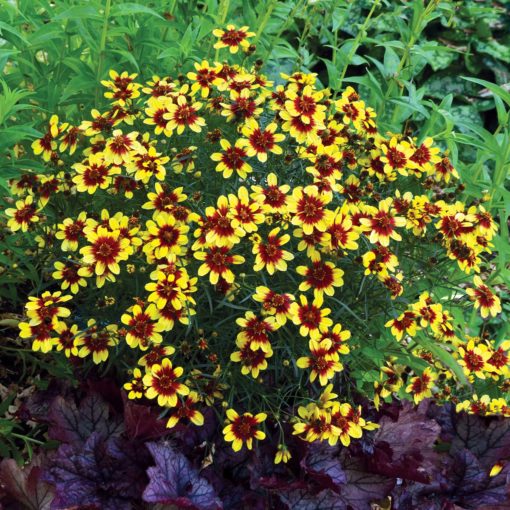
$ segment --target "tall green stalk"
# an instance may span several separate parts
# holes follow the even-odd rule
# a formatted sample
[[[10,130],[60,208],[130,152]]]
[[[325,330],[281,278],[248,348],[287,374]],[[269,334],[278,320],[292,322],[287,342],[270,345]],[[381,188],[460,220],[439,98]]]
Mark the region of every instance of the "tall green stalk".
[[[101,35],[99,53],[99,57],[97,71],[97,80],[99,81],[103,72],[104,59],[106,46],[106,40],[107,36],[110,13],[111,10],[112,0],[106,0],[104,15],[103,25]],[[95,104],[97,106],[99,102],[99,96],[100,90],[96,89]]]
[[[335,98],[340,90],[348,68],[361,43],[363,37],[365,37],[368,28],[372,17],[375,11],[380,4],[380,0],[374,0],[371,9],[368,14],[358,32],[355,38],[350,50],[343,68],[338,81],[338,86],[334,96]],[[336,61],[336,55],[335,58]]]
[[[220,2],[218,10],[218,16],[217,21],[218,25],[220,28],[224,28],[224,26],[227,16],[230,4],[230,0],[220,0]],[[219,49],[216,49],[214,61],[217,62],[219,57]]]

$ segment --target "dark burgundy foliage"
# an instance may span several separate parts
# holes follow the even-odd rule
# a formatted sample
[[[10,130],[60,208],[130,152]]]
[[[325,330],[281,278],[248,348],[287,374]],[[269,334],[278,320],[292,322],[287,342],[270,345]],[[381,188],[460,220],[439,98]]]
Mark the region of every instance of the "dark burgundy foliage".
[[[84,505],[93,508],[108,510],[128,510],[132,508],[134,503],[139,500],[147,481],[145,473],[148,463],[147,453],[143,451],[135,451],[134,446],[118,437],[111,437],[105,440],[101,433],[94,432],[82,445],[76,445],[64,444],[60,446],[57,453],[45,475],[45,480],[56,487],[56,495],[51,506],[51,510],[62,510],[72,507],[80,508]]]
[[[391,510],[510,510],[510,420],[474,416],[455,412],[452,406],[438,406],[424,402],[417,407],[397,402],[383,406],[379,414],[366,410],[381,427],[373,432],[364,432],[362,439],[353,441],[349,447],[324,443],[308,444],[293,436],[290,429],[285,429],[286,442],[293,456],[287,464],[274,465],[280,431],[269,420],[266,425],[267,439],[257,444],[253,451],[234,452],[223,440],[220,424],[212,408],[203,409],[206,424],[203,428],[181,423],[171,430],[165,429],[165,423],[150,406],[129,401],[107,381],[83,387],[79,392],[50,390],[40,399],[36,394],[26,407],[26,412],[36,421],[47,424],[49,437],[61,442],[58,450],[35,459],[21,470],[11,459],[0,463],[0,508],[15,510],[103,509],[107,510],[180,508],[191,510],[271,510],[370,510],[378,504],[386,509],[391,499]],[[491,469],[499,461],[504,467],[498,475],[490,476]]]
[[[159,503],[172,504],[180,508],[194,510],[215,510],[222,507],[212,487],[207,480],[199,475],[197,470],[193,468],[189,460],[182,454],[174,450],[170,444],[160,443],[148,443],[147,447],[153,456],[156,466],[148,468],[149,483],[143,494],[143,499],[150,503]]]
[[[7,510],[18,510],[22,509],[39,510],[49,510],[53,497],[53,491],[51,486],[41,480],[41,475],[42,471],[41,464],[43,460],[41,456],[35,456],[30,463],[22,468],[12,459],[3,459],[0,464],[0,483],[1,487],[5,493],[4,497],[0,499],[0,508]]]

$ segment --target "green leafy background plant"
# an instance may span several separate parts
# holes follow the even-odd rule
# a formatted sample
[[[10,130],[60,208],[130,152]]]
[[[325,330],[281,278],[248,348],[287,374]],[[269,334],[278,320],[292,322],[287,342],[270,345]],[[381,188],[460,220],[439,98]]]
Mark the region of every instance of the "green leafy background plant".
[[[448,152],[465,185],[462,198],[466,200],[488,194],[487,206],[500,223],[500,231],[494,242],[498,255],[491,262],[490,284],[504,293],[510,283],[508,219],[510,215],[510,193],[508,181],[510,157],[510,2],[482,0],[443,1],[435,0],[322,0],[311,2],[304,0],[180,0],[154,1],[92,0],[88,1],[0,0],[0,208],[6,204],[10,180],[25,173],[44,173],[45,167],[33,158],[29,143],[40,136],[48,117],[54,113],[71,122],[79,120],[82,112],[105,105],[99,83],[110,69],[138,72],[142,81],[156,74],[175,77],[190,70],[196,61],[217,59],[211,30],[230,22],[249,26],[256,34],[256,51],[269,78],[278,81],[280,73],[300,70],[317,73],[320,83],[331,88],[335,95],[349,84],[359,88],[364,100],[376,109],[381,131],[405,132],[421,139],[431,135]],[[37,374],[65,375],[66,368],[48,363],[17,344],[14,325],[27,294],[41,290],[41,263],[26,253],[18,238],[2,228],[0,234],[0,334],[7,340],[0,345],[1,357],[15,368],[0,371],[1,382],[28,381],[44,387]],[[16,446],[27,449],[31,442],[5,422],[0,421],[0,454],[16,455]],[[501,341],[509,336],[509,309],[505,309],[493,333]],[[471,331],[483,332],[483,321],[474,313],[468,326]],[[388,344],[383,337],[371,355],[376,361]],[[0,408],[0,419],[7,410],[5,400]]]

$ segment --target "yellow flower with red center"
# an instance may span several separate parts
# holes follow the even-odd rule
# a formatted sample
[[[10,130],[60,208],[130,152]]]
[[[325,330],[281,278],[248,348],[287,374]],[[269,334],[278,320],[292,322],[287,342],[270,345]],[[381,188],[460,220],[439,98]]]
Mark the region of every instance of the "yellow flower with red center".
[[[458,209],[457,204],[453,205],[448,205],[441,210],[439,220],[436,224],[436,228],[441,232],[445,239],[450,240],[461,238],[467,234],[471,234],[475,231],[476,217],[474,214],[467,214],[461,210],[460,212]]]
[[[262,129],[254,118],[247,120],[241,131],[246,138],[241,140],[241,145],[246,147],[246,152],[249,157],[256,157],[260,162],[265,163],[269,153],[280,155],[283,151],[281,147],[277,144],[285,139],[285,135],[276,133],[277,128],[277,124],[273,122]]]
[[[143,150],[141,144],[137,141],[138,133],[136,132],[132,132],[128,134],[125,134],[119,129],[113,131],[112,136],[107,140],[103,155],[104,161],[108,164],[112,164],[117,166],[128,163],[132,157],[131,154],[134,151],[138,152]]]
[[[93,363],[98,364],[107,360],[110,348],[118,344],[118,339],[117,326],[113,324],[100,328],[94,319],[90,319],[87,323],[87,328],[79,333],[75,341],[75,345],[78,349],[78,356],[83,358],[92,355]]]
[[[72,126],[68,126],[65,135],[61,138],[61,142],[59,146],[59,151],[64,152],[69,148],[69,154],[72,155],[75,153],[78,143],[79,138],[82,133],[82,129],[80,127]]]
[[[429,367],[423,371],[421,375],[410,378],[410,384],[406,388],[406,392],[412,394],[415,404],[419,404],[423,399],[427,398],[432,397],[432,389],[437,378],[437,374],[433,372],[431,368]]]
[[[434,140],[430,137],[426,137],[419,146],[414,148],[414,151],[409,160],[417,164],[419,172],[430,174],[433,170],[433,166],[442,160],[439,155],[440,149],[432,146]]]
[[[164,165],[170,161],[169,156],[163,156],[157,152],[154,146],[150,146],[145,152],[133,153],[133,158],[126,165],[127,173],[134,174],[134,178],[141,181],[146,185],[152,176],[161,181],[165,180],[166,172]]]
[[[59,291],[55,292],[45,291],[38,297],[30,296],[25,306],[26,314],[30,321],[30,325],[44,324],[50,327],[55,327],[59,321],[59,319],[69,317],[71,313],[69,309],[61,305],[73,298],[69,295],[64,295]]]
[[[133,81],[138,75],[135,73],[129,74],[126,70],[120,74],[113,70],[109,71],[110,80],[102,80],[101,84],[110,90],[104,93],[104,97],[108,99],[113,99],[112,104],[122,106],[126,105],[126,101],[138,98],[140,95],[140,91],[141,85]]]
[[[233,147],[228,140],[223,139],[219,141],[223,152],[212,153],[210,157],[213,161],[218,162],[216,169],[217,172],[221,172],[226,179],[232,176],[234,172],[242,179],[246,179],[248,173],[252,172],[252,168],[245,160],[248,156],[247,150],[243,146],[241,140],[237,140]]]
[[[152,345],[147,353],[139,359],[138,364],[149,371],[153,365],[160,364],[163,359],[175,353],[175,348],[169,345],[165,346],[160,344],[158,345]]]
[[[109,272],[117,276],[120,272],[119,262],[128,259],[130,243],[127,238],[120,238],[120,230],[110,231],[100,225],[95,232],[92,231],[87,234],[87,239],[91,244],[80,249],[80,252],[83,256],[83,263],[94,267],[95,275],[102,276]]]
[[[178,256],[182,254],[188,242],[187,234],[189,230],[189,226],[177,223],[174,216],[165,212],[161,212],[155,217],[154,221],[150,220],[146,221],[146,228],[147,230],[145,238],[146,243],[142,249],[147,255],[155,257],[157,259],[164,259],[169,255],[174,254]]]
[[[306,296],[300,294],[299,298],[299,302],[295,302],[291,304],[290,312],[294,324],[300,326],[299,332],[303,336],[310,336],[315,337],[326,330],[333,325],[333,320],[327,316],[332,312],[329,308],[322,308],[315,299],[312,303],[308,303]]]
[[[360,100],[359,96],[352,87],[348,86],[344,91],[341,98],[335,102],[336,111],[342,115],[343,115],[342,120],[343,124],[347,125],[352,122],[355,127],[359,127],[365,115],[365,103]]]
[[[318,306],[322,306],[324,299],[324,293],[328,296],[333,296],[335,291],[335,287],[341,287],[344,283],[343,279],[344,271],[338,268],[331,262],[325,262],[320,259],[320,256],[314,255],[311,260],[311,266],[298,266],[296,269],[297,273],[305,277],[304,281],[299,286],[299,290],[303,292],[313,289],[314,297]]]
[[[161,333],[164,329],[162,325],[158,323],[159,314],[155,305],[151,302],[144,311],[138,304],[133,306],[129,314],[126,313],[121,316],[121,322],[127,326],[126,341],[131,348],[139,348],[142,350],[147,350],[151,344],[157,344],[161,343],[163,339]]]
[[[63,322],[59,322],[55,328],[54,327],[54,331],[58,336],[54,340],[56,347],[57,352],[64,351],[66,358],[78,356],[78,349],[75,343],[75,339],[79,333],[78,326],[74,324],[70,327]]]
[[[265,413],[258,413],[256,416],[248,412],[240,415],[233,409],[229,409],[225,412],[227,416],[226,425],[223,430],[224,438],[226,442],[232,442],[232,449],[236,452],[241,450],[244,444],[250,451],[253,447],[253,439],[261,440],[265,439],[266,435],[263,431],[258,430],[258,426],[266,420],[267,416]]]
[[[277,271],[287,271],[287,261],[293,260],[294,256],[291,252],[282,249],[282,246],[289,242],[291,235],[285,234],[279,237],[280,228],[276,227],[270,231],[265,240],[260,239],[253,243],[252,253],[256,255],[255,260],[254,271],[259,271],[265,268],[269,274],[273,274]]]
[[[155,219],[160,212],[166,212],[170,213],[182,202],[186,200],[187,196],[183,192],[183,187],[179,187],[171,190],[166,184],[157,183],[155,184],[155,192],[149,192],[147,195],[148,201],[142,205],[142,208],[148,210],[154,210],[154,217]]]
[[[255,36],[255,33],[249,31],[249,26],[244,26],[237,29],[234,25],[230,24],[224,29],[216,29],[212,32],[214,36],[218,38],[218,40],[214,45],[215,49],[229,48],[230,53],[234,54],[238,52],[239,48],[246,52],[250,44],[248,39]]]
[[[432,170],[430,171],[430,175],[432,175],[437,182],[443,181],[448,184],[451,178],[459,179],[459,174],[452,164],[448,157],[444,156],[434,165]]]
[[[62,251],[75,251],[78,249],[78,245],[80,238],[84,237],[84,230],[87,218],[86,212],[82,211],[75,220],[69,218],[65,218],[62,223],[57,226],[58,229],[55,235],[56,238],[63,241],[61,247]]]
[[[168,77],[164,77],[162,78],[156,75],[153,75],[151,80],[147,81],[147,86],[142,88],[142,90],[145,94],[149,94],[153,97],[164,97],[171,96],[174,91],[176,84]]]
[[[484,319],[490,316],[494,317],[502,312],[500,300],[487,285],[484,284],[480,276],[476,275],[473,277],[474,288],[466,288],[466,293],[474,302],[475,309],[479,309],[481,315]]]
[[[19,336],[23,339],[32,339],[32,350],[38,352],[47,353],[51,351],[54,345],[54,338],[52,337],[52,333],[56,328],[59,323],[49,324],[42,322],[34,325],[26,322],[20,322],[18,326],[20,330]]]
[[[170,304],[172,303],[167,303],[164,308],[158,309],[158,321],[162,326],[164,331],[169,331],[173,329],[176,323],[179,323],[185,326],[188,326],[190,322],[189,318],[197,313],[193,308],[189,307],[182,308],[177,310]]]
[[[384,170],[386,174],[390,174],[397,172],[402,175],[406,176],[409,170],[411,170],[419,168],[419,164],[411,158],[416,153],[410,143],[406,141],[398,141],[397,137],[392,137],[389,143],[382,143],[381,148],[383,155],[380,159],[383,164],[384,162]]]
[[[147,300],[150,302],[155,303],[158,309],[162,309],[169,303],[177,310],[181,309],[188,298],[184,291],[188,288],[188,284],[192,286],[196,283],[197,279],[195,277],[190,283],[188,274],[183,272],[177,275],[175,274],[167,274],[162,271],[157,271],[155,276],[157,281],[146,284],[145,289],[151,292]]]
[[[346,342],[351,336],[351,332],[348,330],[343,330],[341,324],[337,322],[333,327],[322,332],[316,339],[320,342],[325,339],[329,340],[330,344],[329,350],[327,352],[328,355],[340,354],[344,355],[349,353],[350,350]]]
[[[250,374],[254,379],[258,378],[260,371],[266,370],[268,366],[267,359],[273,355],[273,352],[269,343],[265,345],[264,344],[265,350],[261,348],[253,350],[251,341],[246,338],[242,339],[238,338],[236,344],[240,351],[234,351],[230,356],[230,361],[241,363],[241,374],[246,375]]]
[[[251,198],[262,204],[263,210],[268,213],[282,213],[286,211],[288,198],[287,194],[291,187],[287,184],[279,186],[277,176],[273,173],[271,173],[266,176],[267,182],[267,187],[255,186],[251,187],[252,191]]]
[[[306,171],[318,179],[325,179],[333,181],[339,180],[342,176],[343,160],[343,154],[336,145],[325,146],[320,144],[314,154],[306,155],[312,164],[312,166],[306,167]]]
[[[390,320],[386,322],[385,327],[391,328],[391,333],[397,340],[401,340],[404,334],[408,335],[412,337],[416,335],[416,333],[419,328],[417,324],[416,316],[415,312],[410,310],[406,310],[396,318]]]
[[[405,217],[396,216],[393,207],[392,209],[393,199],[390,197],[379,202],[378,208],[372,207],[369,209],[370,215],[367,219],[362,217],[360,221],[366,231],[369,232],[369,241],[374,244],[379,243],[384,247],[388,246],[391,238],[396,241],[401,241],[402,237],[395,229],[398,227],[405,227],[406,221]]]
[[[147,102],[147,108],[145,108],[145,116],[143,123],[147,125],[154,126],[154,134],[159,135],[163,134],[169,138],[172,134],[172,130],[167,128],[168,121],[164,116],[169,113],[167,106],[172,103],[164,96],[159,96],[155,97],[150,97]]]
[[[375,381],[374,384],[375,391],[374,398],[374,402],[376,409],[379,409],[380,403],[380,398],[385,399],[393,393],[398,391],[402,387],[403,383],[402,375],[407,367],[400,365],[394,365],[388,361],[386,366],[382,367],[380,371],[380,381]]]
[[[114,126],[120,122],[121,122],[121,119],[114,118],[110,112],[102,114],[96,109],[91,109],[92,121],[82,121],[79,127],[82,132],[84,132],[85,136],[92,137],[96,135],[101,135],[101,133],[109,134]]]
[[[61,286],[62,290],[70,290],[72,294],[77,294],[81,287],[87,287],[87,282],[78,272],[81,266],[73,261],[69,260],[64,263],[60,261],[55,262],[54,266],[56,270],[52,273],[52,277],[57,280],[62,280]]]
[[[287,99],[284,104],[284,108],[289,115],[293,117],[297,117],[306,125],[314,122],[318,125],[322,125],[325,119],[326,106],[320,103],[324,97],[324,93],[319,91],[314,91],[312,87],[308,85],[301,89],[297,85],[291,84],[285,93]]]
[[[255,301],[262,303],[262,314],[274,316],[276,323],[280,326],[284,326],[289,318],[291,319],[290,309],[291,305],[294,300],[294,296],[287,293],[277,293],[264,286],[258,286],[254,295],[252,296]]]
[[[260,349],[266,352],[270,352],[271,346],[269,339],[269,334],[275,331],[279,326],[273,317],[262,317],[256,316],[253,312],[249,311],[245,313],[245,318],[238,318],[235,323],[243,329],[237,334],[237,340],[243,344],[249,341],[250,347],[253,351]]]
[[[42,154],[44,161],[49,162],[57,148],[57,143],[55,139],[59,136],[60,132],[68,126],[68,124],[64,124],[59,128],[59,120],[57,115],[51,115],[47,131],[42,138],[36,140],[32,143],[31,147],[35,155]]]
[[[211,284],[216,285],[221,277],[228,283],[233,283],[235,278],[234,274],[230,268],[231,265],[244,263],[245,259],[240,255],[231,254],[229,248],[222,246],[213,246],[206,251],[198,251],[193,254],[195,258],[205,262],[199,267],[197,275],[202,276],[209,274],[209,280]]]
[[[301,405],[298,409],[298,420],[293,426],[293,435],[304,435],[304,440],[309,442],[330,440],[334,441],[333,437],[339,437],[340,431],[331,421],[331,413],[326,409],[321,409],[316,404],[312,403],[305,407]]]
[[[106,162],[102,153],[90,154],[88,158],[84,162],[74,164],[72,168],[76,171],[77,175],[73,177],[73,181],[77,186],[77,192],[87,192],[91,194],[95,193],[97,189],[107,189],[110,185],[112,181],[112,176],[120,173],[120,168],[117,166],[111,166]]]
[[[168,112],[163,114],[163,118],[167,121],[166,130],[171,132],[175,131],[180,135],[183,133],[186,127],[194,132],[199,133],[206,124],[205,120],[197,114],[198,112],[203,106],[201,102],[196,102],[189,104],[185,95],[183,94],[179,94],[174,103],[168,103],[166,107]]]
[[[145,394],[147,398],[152,399],[157,398],[158,405],[162,407],[176,407],[178,400],[177,395],[188,395],[190,392],[189,388],[178,380],[183,374],[183,367],[173,367],[171,360],[165,357],[160,364],[153,365],[148,373],[145,374],[142,380],[144,385],[147,387]]]
[[[318,123],[313,117],[293,116],[286,110],[282,110],[278,114],[284,122],[281,127],[284,132],[288,132],[299,144],[320,144],[320,138],[317,131],[325,129],[324,123]],[[306,122],[302,120],[306,118]]]
[[[5,213],[9,218],[7,225],[13,233],[19,230],[26,232],[31,224],[39,222],[40,218],[37,213],[36,205],[34,203],[34,198],[32,195],[28,195],[25,199],[16,201],[15,208],[6,208]]]
[[[458,346],[458,353],[459,357],[458,362],[464,368],[464,372],[466,376],[474,375],[481,379],[485,379],[487,371],[488,373],[491,367],[488,365],[488,361],[491,357],[492,353],[488,350],[487,346],[481,343],[476,346],[473,339],[470,339],[466,346]]]
[[[211,206],[207,207],[205,212],[206,220],[202,222],[203,226],[194,233],[195,237],[199,237],[205,234],[205,244],[208,246],[230,247],[240,242],[240,238],[244,236],[245,232],[237,219],[234,219],[231,209],[231,204],[226,196],[222,195],[218,198],[216,208]]]
[[[510,340],[506,340],[491,352],[491,357],[487,361],[488,364],[491,371],[498,375],[501,374],[507,378],[510,376],[510,353],[508,352],[510,349]]]
[[[227,122],[245,122],[251,119],[258,118],[261,114],[263,110],[259,105],[263,102],[263,96],[258,96],[250,91],[252,87],[249,84],[248,87],[240,90],[235,89],[231,90],[228,102],[220,102],[222,116],[226,117]]]
[[[244,232],[249,233],[254,232],[258,230],[258,226],[264,222],[265,217],[261,210],[261,205],[257,202],[250,199],[248,191],[243,185],[237,190],[237,196],[230,193],[228,198],[230,209],[230,214],[233,220],[232,224],[236,227],[239,226]]]
[[[138,399],[142,398],[145,393],[146,388],[143,383],[143,376],[141,370],[138,368],[134,368],[133,373],[133,379],[123,385],[123,388],[128,391],[128,399]]]
[[[330,349],[332,344],[331,340],[325,338],[321,340],[316,340],[312,338],[309,342],[310,356],[300,357],[295,364],[300,368],[305,369],[311,369],[310,376],[310,382],[314,382],[318,376],[321,385],[324,386],[334,377],[336,373],[343,370],[343,365],[339,362],[338,353],[330,354]]]
[[[177,404],[169,418],[166,425],[167,428],[173,428],[182,420],[187,419],[191,423],[197,426],[202,426],[204,423],[204,415],[198,411],[195,406],[201,400],[195,391],[191,391],[183,400],[178,400]]]
[[[321,244],[332,251],[340,250],[354,250],[358,249],[358,245],[357,241],[359,237],[359,229],[353,226],[351,215],[348,213],[348,209],[345,205],[336,209],[329,219],[325,237],[321,239]]]
[[[423,329],[429,325],[434,328],[439,323],[442,318],[442,305],[434,303],[428,292],[426,291],[419,296],[419,300],[411,305],[411,309],[416,315],[416,321]]]
[[[288,210],[292,215],[292,224],[301,227],[304,233],[308,235],[312,234],[314,228],[324,233],[328,227],[328,216],[326,206],[332,199],[331,193],[319,193],[317,186],[309,185],[304,188],[300,186],[295,188],[292,195],[288,200]]]
[[[195,62],[194,64],[195,72],[187,72],[187,78],[193,82],[191,86],[191,94],[194,95],[200,91],[201,97],[206,98],[208,97],[214,85],[217,85],[219,78],[218,74],[221,69],[221,65],[217,65],[214,67],[210,67],[209,63],[204,59],[201,63]]]

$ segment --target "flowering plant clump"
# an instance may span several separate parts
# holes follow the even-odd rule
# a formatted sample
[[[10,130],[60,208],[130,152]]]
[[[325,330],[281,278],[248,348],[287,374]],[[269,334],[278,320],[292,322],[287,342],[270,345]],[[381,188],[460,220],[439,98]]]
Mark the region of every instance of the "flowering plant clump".
[[[262,74],[257,60],[252,67],[203,61],[179,78],[154,76],[148,83],[138,83],[136,74],[112,72],[103,83],[111,106],[74,127],[53,116],[43,137],[33,143],[34,154],[41,154],[48,170],[42,175],[28,173],[11,185],[17,201],[5,211],[11,231],[35,233],[34,255],[44,263],[45,290],[29,299],[20,337],[31,340],[33,350],[68,357],[76,372],[88,374],[96,367],[117,374],[130,399],[142,399],[159,407],[171,429],[181,422],[202,426],[209,406],[222,417],[224,438],[236,451],[263,442],[269,429],[280,430],[279,445],[273,456],[276,463],[289,461],[289,433],[305,441],[347,446],[378,426],[366,419],[369,400],[377,407],[394,396],[420,401],[433,396],[439,403],[450,401],[473,413],[510,415],[505,395],[509,386],[509,341],[493,338],[488,320],[502,312],[498,291],[488,284],[496,223],[480,200],[464,202],[458,173],[447,156],[431,140],[378,131],[376,115],[350,86],[335,100],[329,90],[318,89],[314,74],[282,75],[283,83],[276,85]],[[249,28],[216,30],[217,49],[232,53],[249,50]],[[484,329],[479,336],[465,329],[465,318],[474,311],[484,319]]]

